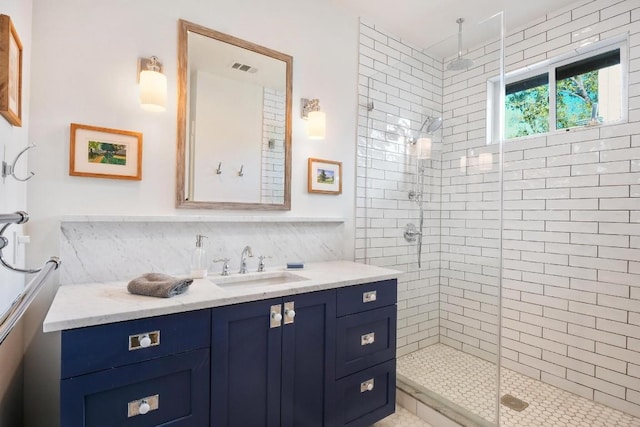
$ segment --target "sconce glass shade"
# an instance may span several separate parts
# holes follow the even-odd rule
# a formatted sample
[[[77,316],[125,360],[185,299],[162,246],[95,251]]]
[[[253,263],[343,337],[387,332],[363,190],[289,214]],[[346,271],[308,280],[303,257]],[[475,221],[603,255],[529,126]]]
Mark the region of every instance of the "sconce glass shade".
[[[428,137],[422,137],[418,139],[417,144],[418,158],[423,159],[431,159],[432,139]]]
[[[326,128],[326,116],[324,112],[320,111],[310,111],[308,114],[307,130],[307,134],[310,139],[320,140],[325,138]]]
[[[167,79],[165,75],[157,71],[149,70],[144,70],[140,72],[140,81],[139,85],[140,91],[140,103],[142,108],[149,111],[165,111],[166,107],[167,87]]]

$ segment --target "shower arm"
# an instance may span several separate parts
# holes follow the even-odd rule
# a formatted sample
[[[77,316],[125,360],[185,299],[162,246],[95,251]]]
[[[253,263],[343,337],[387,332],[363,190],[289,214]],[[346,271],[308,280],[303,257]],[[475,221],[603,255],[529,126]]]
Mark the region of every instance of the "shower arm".
[[[458,58],[462,58],[462,24],[464,21],[465,20],[461,18],[457,20],[457,21],[459,25],[458,38]]]

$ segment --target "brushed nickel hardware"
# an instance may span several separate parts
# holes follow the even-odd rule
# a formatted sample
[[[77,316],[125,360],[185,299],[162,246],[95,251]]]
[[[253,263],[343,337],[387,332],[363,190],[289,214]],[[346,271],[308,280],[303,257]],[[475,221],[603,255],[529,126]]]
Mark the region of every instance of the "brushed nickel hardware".
[[[240,270],[239,271],[240,274],[244,274],[248,272],[247,265],[247,256],[249,257],[253,257],[252,250],[250,246],[245,246],[241,254]]]
[[[146,397],[134,401],[128,402],[128,418],[140,415],[144,415],[151,411],[159,409],[159,393],[151,396]]]
[[[360,385],[360,389],[361,393],[367,392],[368,391],[372,391],[374,388],[374,379],[372,378],[368,380],[361,383]]]
[[[33,172],[29,172],[29,175],[23,178],[15,176],[15,172],[16,164],[20,158],[24,153],[30,149],[35,147],[36,145],[32,143],[17,154],[11,165],[3,160],[1,170],[3,181],[8,176],[12,177],[18,181],[25,182],[32,178],[36,174]],[[5,155],[6,153],[6,147],[5,149]]]
[[[369,345],[374,343],[375,341],[375,334],[374,332],[370,332],[372,333],[365,334],[361,336],[361,346]]]
[[[230,271],[230,267],[228,263],[230,260],[230,258],[222,258],[220,259],[215,259],[211,261],[214,263],[223,262],[223,264],[221,274],[223,276],[228,276],[231,274]]]
[[[370,291],[368,292],[364,292],[362,297],[362,301],[363,303],[367,303],[376,301],[377,297],[377,291]]]
[[[267,256],[261,255],[262,256],[258,256],[259,261],[258,265],[257,272],[264,272],[265,270],[265,266],[264,259],[269,258],[271,258],[271,256]]]
[[[294,323],[294,320],[296,313],[294,309],[294,302],[286,302],[284,305],[284,320],[285,318],[284,324],[290,324]]]
[[[160,345],[160,330],[155,330],[157,331],[148,332],[129,336],[129,351],[131,351],[149,347],[156,346]]]
[[[276,305],[272,305],[270,308],[270,328],[276,328],[281,326],[281,322],[283,317],[281,313],[281,306],[282,305],[278,304]]]

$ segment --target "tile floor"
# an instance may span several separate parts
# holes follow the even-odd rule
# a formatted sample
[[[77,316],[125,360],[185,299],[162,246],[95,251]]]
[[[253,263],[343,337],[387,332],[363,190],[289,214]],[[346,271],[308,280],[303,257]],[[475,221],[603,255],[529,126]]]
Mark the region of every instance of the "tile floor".
[[[474,412],[489,421],[495,422],[495,388],[496,374],[495,365],[476,357],[442,344],[437,344],[398,358],[398,373],[451,401]],[[501,427],[571,427],[575,426],[596,427],[640,427],[640,419],[543,383],[507,369],[503,369],[501,395],[510,394],[529,403],[529,407],[520,413],[501,405]]]
[[[427,423],[405,409],[401,407],[397,406],[394,414],[372,425],[372,427],[433,427],[432,425]]]

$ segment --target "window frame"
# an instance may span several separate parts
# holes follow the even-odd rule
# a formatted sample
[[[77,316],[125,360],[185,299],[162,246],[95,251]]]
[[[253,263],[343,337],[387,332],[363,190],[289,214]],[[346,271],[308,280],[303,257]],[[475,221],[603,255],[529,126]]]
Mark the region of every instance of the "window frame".
[[[619,120],[605,122],[597,126],[606,126],[628,122],[628,84],[629,32],[618,36],[576,48],[565,54],[506,73],[504,78],[505,92],[508,85],[546,73],[548,77],[549,91],[549,131],[535,134],[512,138],[504,138],[505,141],[511,141],[534,138],[589,127],[587,126],[576,126],[557,130],[556,69],[572,63],[578,62],[598,55],[618,49],[620,50],[621,82],[621,116]],[[505,100],[500,97],[501,90],[499,77],[495,77],[488,80],[487,85],[487,124],[487,144],[497,143],[503,133],[500,127],[500,115],[505,116]]]

